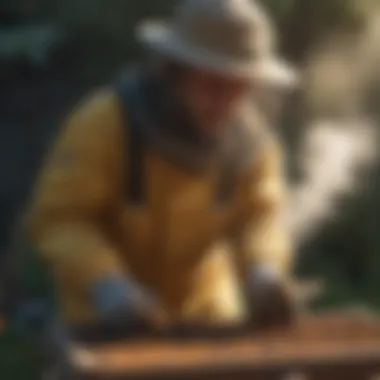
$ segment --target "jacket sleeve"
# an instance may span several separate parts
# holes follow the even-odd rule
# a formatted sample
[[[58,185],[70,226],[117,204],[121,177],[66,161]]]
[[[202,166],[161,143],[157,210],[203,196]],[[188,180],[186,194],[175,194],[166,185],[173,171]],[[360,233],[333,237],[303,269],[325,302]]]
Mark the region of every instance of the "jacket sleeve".
[[[261,158],[254,168],[246,184],[244,223],[238,227],[238,232],[236,242],[240,253],[239,258],[244,268],[261,267],[276,271],[281,276],[287,276],[291,269],[293,254],[292,246],[284,219],[284,211],[286,199],[286,192],[285,177],[283,167],[284,163],[280,146],[277,141],[270,141]]]
[[[120,272],[121,268],[116,247],[112,246],[107,236],[103,223],[105,215],[111,211],[118,196],[119,182],[121,178],[117,164],[121,162],[120,154],[123,148],[119,144],[123,139],[121,135],[123,119],[115,96],[109,92],[101,92],[84,101],[72,115],[62,129],[61,134],[52,150],[42,171],[33,195],[31,204],[27,214],[27,227],[31,242],[47,264],[58,283],[66,287],[71,287],[77,291],[87,291],[87,287],[98,277]]]

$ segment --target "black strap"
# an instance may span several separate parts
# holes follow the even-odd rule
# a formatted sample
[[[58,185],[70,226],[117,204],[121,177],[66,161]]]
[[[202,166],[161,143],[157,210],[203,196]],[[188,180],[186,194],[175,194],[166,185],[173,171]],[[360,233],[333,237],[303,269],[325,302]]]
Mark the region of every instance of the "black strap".
[[[129,78],[127,78],[116,85],[116,91],[120,98],[122,106],[124,110],[124,114],[127,120],[125,120],[125,131],[127,135],[128,146],[127,153],[128,151],[127,186],[127,201],[132,204],[140,204],[144,202],[145,195],[144,188],[144,170],[143,166],[144,162],[144,140],[139,128],[139,126],[133,111],[135,102],[138,95],[137,90],[137,85]]]
[[[145,140],[141,128],[141,122],[134,111],[138,106],[142,96],[139,78],[129,75],[117,83],[116,90],[121,100],[127,120],[125,122],[129,145],[128,150],[129,158],[127,198],[128,202],[132,204],[142,204],[145,200],[144,167],[144,156]],[[219,172],[219,180],[216,186],[215,193],[215,201],[218,206],[225,206],[231,203],[235,195],[237,183],[236,169],[230,160],[222,160]]]
[[[221,155],[219,163],[218,172],[218,180],[215,191],[216,202],[218,206],[224,207],[229,206],[232,202],[235,195],[238,182],[239,160],[239,145],[238,143],[230,145],[233,147],[228,149],[225,153]]]
[[[129,144],[129,173],[127,193],[127,198],[130,203],[135,204],[139,204],[143,203],[144,199],[144,187],[143,182],[144,176],[143,159],[144,161],[143,152],[143,140],[141,134],[139,134],[136,128],[130,127]]]

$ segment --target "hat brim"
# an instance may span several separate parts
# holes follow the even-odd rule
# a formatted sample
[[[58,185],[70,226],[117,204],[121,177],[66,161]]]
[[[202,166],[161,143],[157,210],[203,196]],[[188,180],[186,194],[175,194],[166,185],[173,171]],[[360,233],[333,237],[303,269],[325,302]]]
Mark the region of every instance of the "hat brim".
[[[299,78],[296,70],[283,60],[275,56],[271,56],[242,63],[238,60],[229,57],[218,55],[200,47],[190,43],[175,33],[171,27],[163,23],[150,21],[140,24],[137,30],[137,37],[140,43],[149,49],[155,52],[184,63],[197,67],[207,68],[221,73],[242,78],[262,84],[287,88],[292,88],[297,86],[299,82]]]

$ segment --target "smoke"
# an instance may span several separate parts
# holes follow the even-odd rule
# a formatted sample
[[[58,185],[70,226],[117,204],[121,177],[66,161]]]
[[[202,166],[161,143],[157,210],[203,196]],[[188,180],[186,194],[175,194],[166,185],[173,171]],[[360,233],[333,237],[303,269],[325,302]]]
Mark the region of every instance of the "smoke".
[[[380,36],[380,18],[378,13],[369,20],[367,28],[357,36],[340,34],[332,35],[320,44],[310,56],[304,68],[304,106],[309,115],[309,120],[301,126],[301,142],[296,158],[296,164],[302,171],[302,180],[293,186],[290,193],[290,203],[286,213],[286,221],[296,244],[301,244],[315,233],[324,223],[343,216],[342,200],[352,197],[363,195],[364,185],[369,185],[363,181],[363,175],[369,175],[378,162],[378,135],[379,113],[368,113],[368,89],[374,86],[380,87],[379,77],[380,49],[378,43]]]
[[[362,189],[362,174],[370,169],[375,164],[377,157],[376,147],[377,143],[376,127],[374,123],[364,119],[334,121],[330,120],[319,121],[309,126],[302,140],[299,160],[303,176],[303,180],[292,188],[290,202],[286,215],[286,221],[295,242],[299,244],[312,235],[322,224],[339,216],[339,200],[348,196],[353,196]]]

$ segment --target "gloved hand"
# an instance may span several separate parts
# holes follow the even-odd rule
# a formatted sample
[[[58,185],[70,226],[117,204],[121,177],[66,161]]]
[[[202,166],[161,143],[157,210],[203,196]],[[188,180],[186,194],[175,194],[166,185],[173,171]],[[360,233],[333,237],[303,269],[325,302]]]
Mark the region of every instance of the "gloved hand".
[[[291,286],[278,274],[274,268],[267,266],[258,266],[250,271],[248,278],[248,297],[253,313],[252,317],[256,325],[260,328],[288,327],[294,324],[297,318],[297,307],[296,298],[292,292]]]
[[[146,325],[154,312],[156,307],[156,303],[153,297],[144,292],[132,279],[126,278],[120,275],[112,275],[99,280],[91,286],[90,294],[92,302],[101,320],[106,323],[129,328],[141,327],[142,325]]]

